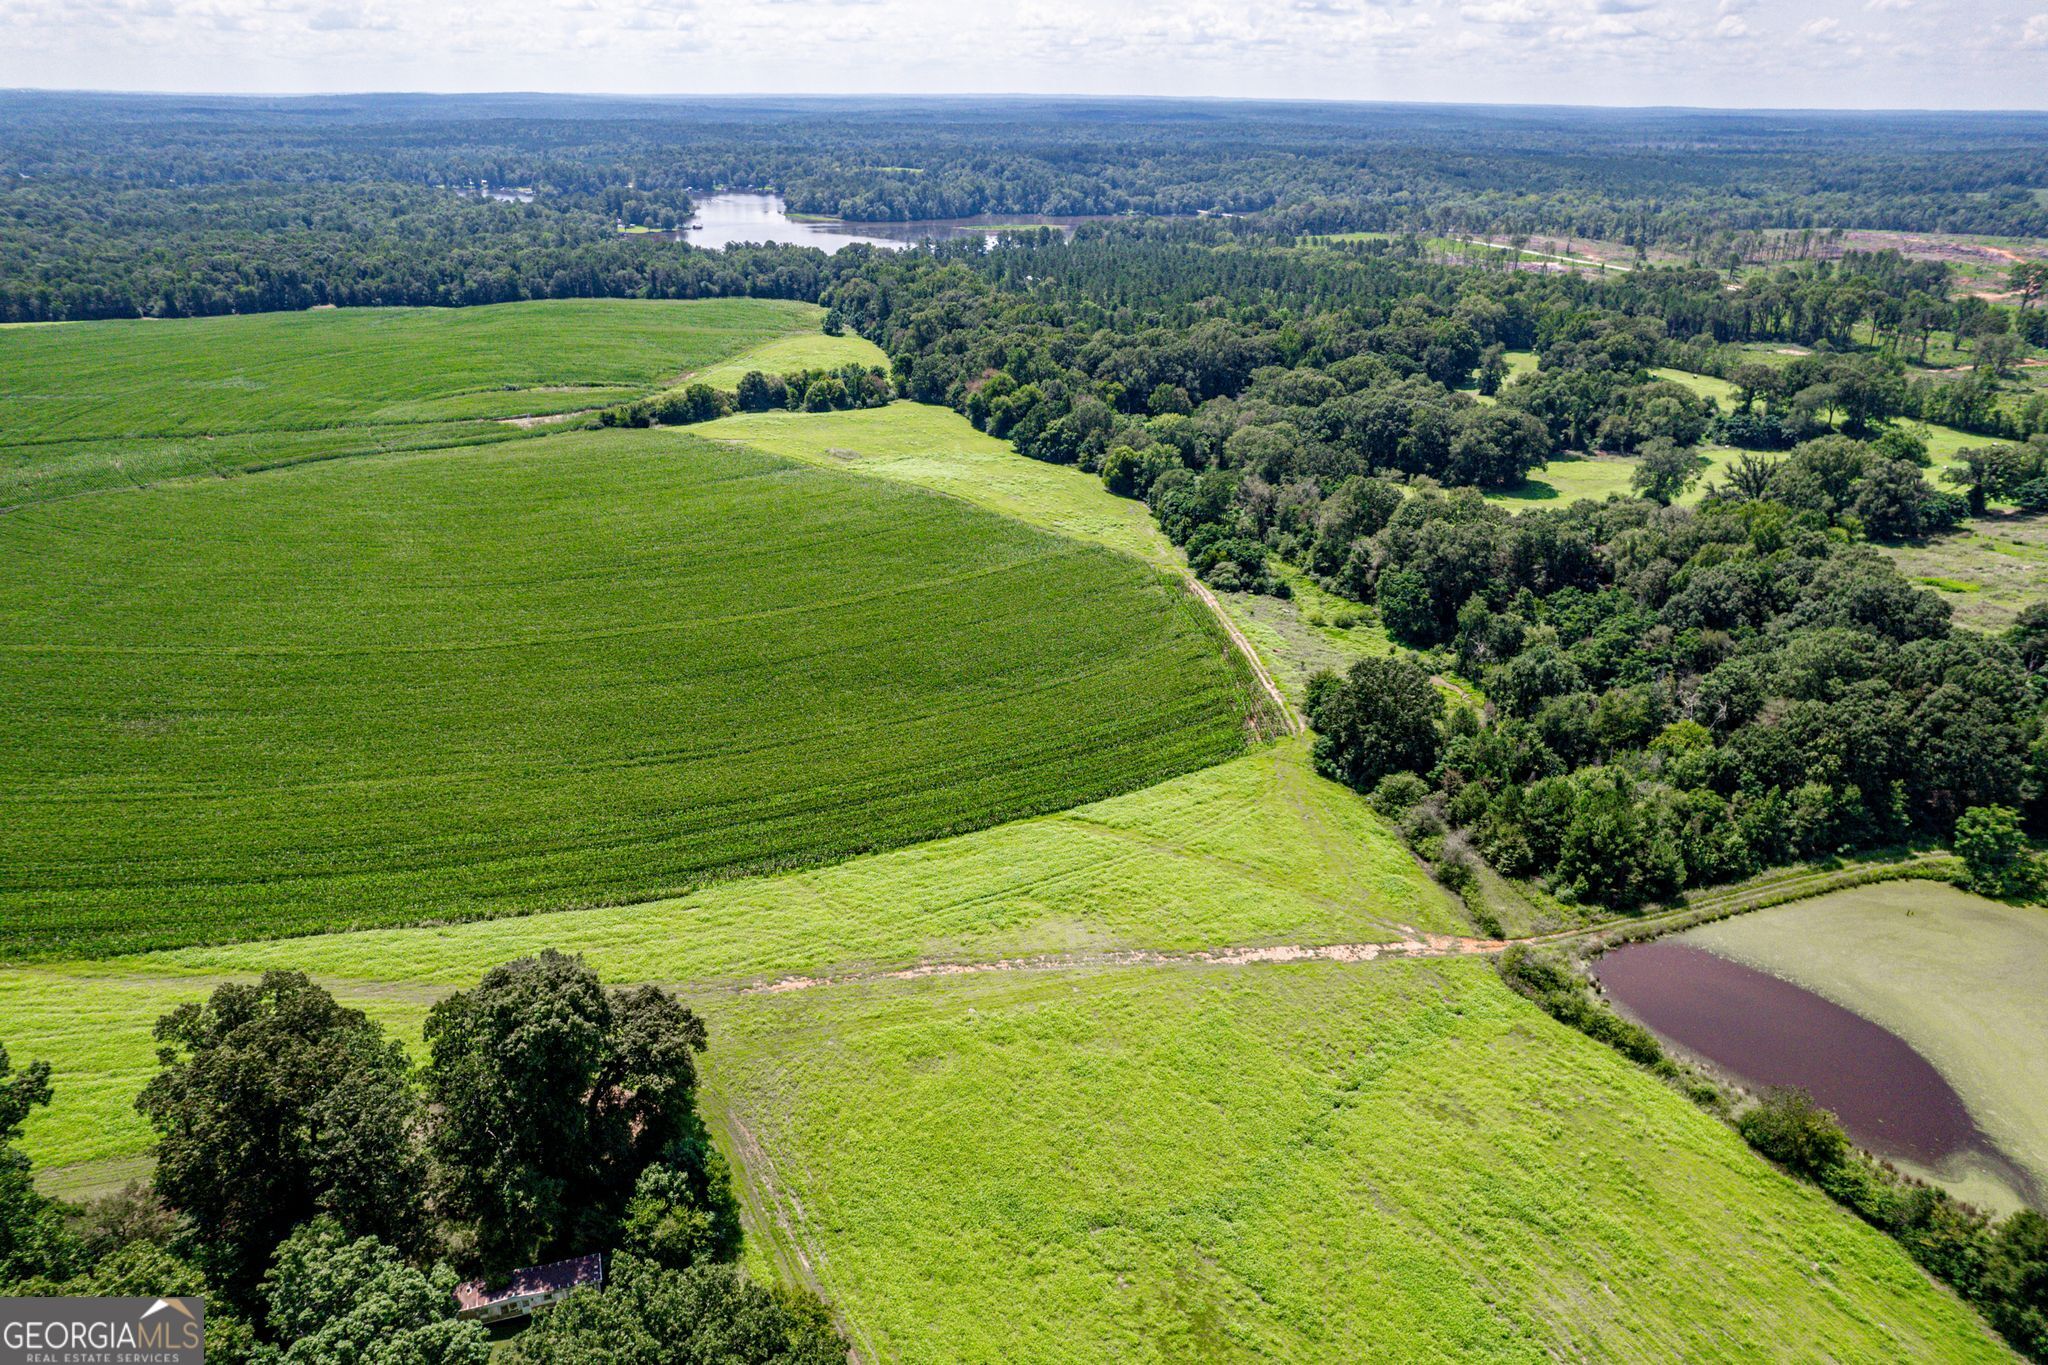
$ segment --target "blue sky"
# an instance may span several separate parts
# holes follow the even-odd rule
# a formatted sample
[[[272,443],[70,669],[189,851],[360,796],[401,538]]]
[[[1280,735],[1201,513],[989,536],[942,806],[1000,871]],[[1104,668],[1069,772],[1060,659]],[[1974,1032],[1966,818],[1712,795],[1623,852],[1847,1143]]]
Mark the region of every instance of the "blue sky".
[[[1990,108],[2048,108],[2048,0],[1479,0],[898,0],[103,0],[0,0],[0,86],[244,91],[531,90],[638,93],[849,92],[990,92],[1177,95],[1637,105]]]

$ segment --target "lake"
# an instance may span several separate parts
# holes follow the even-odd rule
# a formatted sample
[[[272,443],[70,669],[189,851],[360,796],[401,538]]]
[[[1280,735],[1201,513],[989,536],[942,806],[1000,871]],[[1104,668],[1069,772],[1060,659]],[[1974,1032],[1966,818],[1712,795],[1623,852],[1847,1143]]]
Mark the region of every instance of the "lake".
[[[789,217],[784,200],[778,195],[761,193],[719,193],[695,200],[695,214],[684,232],[659,235],[706,248],[722,248],[733,244],[773,242],[816,247],[831,252],[858,243],[886,249],[901,249],[931,240],[978,236],[992,244],[998,234],[992,228],[1022,225],[1056,227],[1068,238],[1083,218],[1055,218],[1038,215],[985,215],[975,218],[878,223],[796,220]]]

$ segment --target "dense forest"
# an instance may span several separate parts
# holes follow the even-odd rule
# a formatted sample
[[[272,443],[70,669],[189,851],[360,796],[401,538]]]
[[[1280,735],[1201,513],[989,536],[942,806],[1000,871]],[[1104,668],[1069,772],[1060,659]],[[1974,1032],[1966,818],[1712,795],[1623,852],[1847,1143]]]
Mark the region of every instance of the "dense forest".
[[[688,217],[693,189],[775,188],[796,211],[866,220],[913,220],[982,214],[1229,216],[1229,230],[1264,236],[1357,229],[1428,233],[1551,232],[1682,251],[1716,263],[1764,230],[1850,227],[2048,236],[2048,120],[2026,115],[1829,115],[1101,101],[639,100],[426,96],[266,100],[0,93],[0,320],[184,315],[342,304],[462,304],[547,296],[678,296],[728,287],[665,243],[620,239],[621,226],[668,227]]]

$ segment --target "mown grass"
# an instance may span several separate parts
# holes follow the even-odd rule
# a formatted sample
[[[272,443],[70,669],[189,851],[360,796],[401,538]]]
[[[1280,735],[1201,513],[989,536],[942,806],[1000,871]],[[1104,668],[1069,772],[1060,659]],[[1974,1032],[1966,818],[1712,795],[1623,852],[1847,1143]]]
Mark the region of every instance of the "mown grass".
[[[1246,694],[1204,609],[1152,569],[923,492],[665,431],[576,433],[464,453],[331,462],[251,479],[165,485],[144,495],[47,503],[0,517],[0,688],[10,698],[10,742],[0,754],[0,950],[10,957],[71,955],[658,897],[723,873],[846,856],[1073,805],[1219,761],[1243,748]]]
[[[738,415],[690,429],[706,439],[734,441],[794,459],[848,467],[862,474],[939,491],[1035,526],[1163,565],[1178,562],[1176,552],[1160,533],[1143,503],[1109,494],[1096,475],[1019,456],[1012,446],[976,430],[962,415],[944,407],[898,402],[882,408],[816,414],[781,412]]]
[[[1970,1310],[1931,1284],[1895,1245],[1756,1158],[1730,1129],[1591,1041],[1560,1028],[1503,988],[1479,960],[938,978],[736,1000],[714,1016],[710,1103],[748,1177],[756,1259],[791,1273],[806,1265],[845,1319],[862,1358],[914,1360],[2003,1360]]]
[[[803,333],[774,339],[689,374],[689,380],[732,391],[747,373],[783,374],[810,369],[835,369],[850,364],[881,368],[886,372],[889,367],[888,356],[870,340],[848,333],[835,337],[817,333]]]
[[[1659,368],[1649,371],[1655,377],[1679,384],[1701,397],[1716,400],[1724,414],[1739,403],[1740,389],[1730,381],[1714,376],[1667,368]]]
[[[353,309],[170,321],[93,322],[0,331],[0,506],[200,473],[226,472],[407,445],[459,445],[520,435],[494,419],[601,407],[793,333],[813,342],[823,312],[812,305],[770,300],[641,301],[560,300],[460,309]]]
[[[1792,981],[1892,1030],[1928,1058],[1954,1087],[1988,1136],[2032,1177],[2039,1189],[2048,1190],[2048,984],[2040,970],[2048,958],[2048,916],[2038,908],[2001,905],[1937,881],[1897,881],[1858,887],[1710,924],[1688,932],[1684,940]],[[1920,1174],[1940,1177],[1960,1193],[2004,1210],[2018,1205],[2021,1196],[1993,1172],[1964,1169]]]
[[[17,1058],[46,1057],[56,1066],[57,1102],[30,1120],[29,1151],[45,1166],[132,1156],[148,1145],[131,1100],[154,1066],[148,1031],[158,1013],[222,980],[275,967],[311,971],[345,998],[376,1011],[414,1009],[505,960],[549,946],[583,953],[608,981],[665,981],[712,996],[794,975],[820,977],[905,968],[922,961],[973,963],[1055,954],[1384,941],[1419,932],[1465,932],[1465,919],[1359,796],[1310,772],[1303,741],[1293,741],[1082,808],[802,872],[721,882],[678,900],[442,926],[365,931],[0,970],[0,1036]]]

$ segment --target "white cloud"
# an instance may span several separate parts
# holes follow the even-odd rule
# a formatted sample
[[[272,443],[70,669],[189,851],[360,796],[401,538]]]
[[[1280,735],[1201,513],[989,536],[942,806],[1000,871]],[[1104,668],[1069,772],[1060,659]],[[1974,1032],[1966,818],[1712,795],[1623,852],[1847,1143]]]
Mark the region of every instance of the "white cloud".
[[[2042,107],[2048,100],[2041,62],[2010,57],[2048,49],[2047,0],[1728,0],[913,0],[105,0],[0,0],[0,85],[262,90],[439,89],[694,93],[791,91],[1132,94],[1562,103]],[[1830,60],[1815,63],[1812,46],[1825,44]]]

